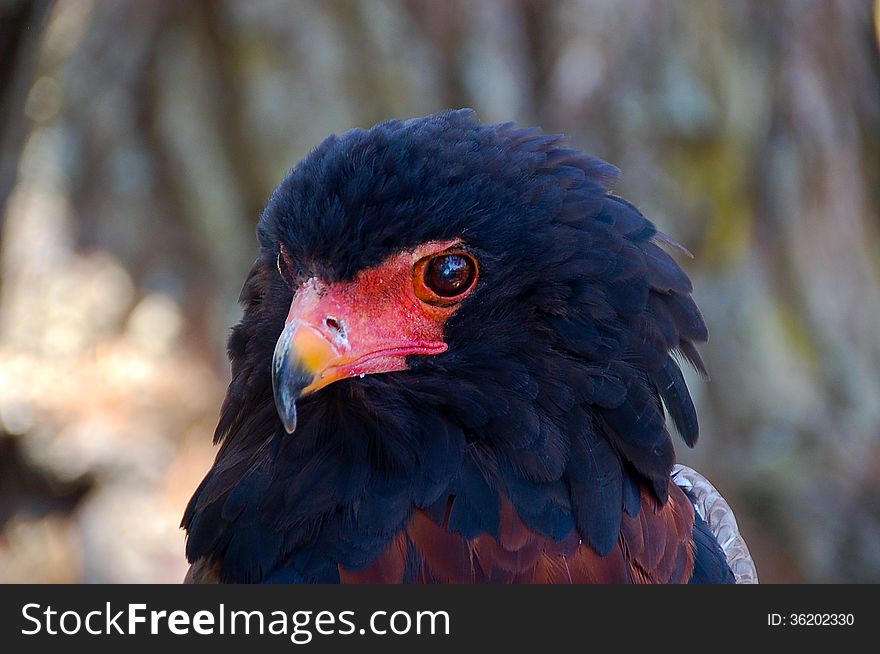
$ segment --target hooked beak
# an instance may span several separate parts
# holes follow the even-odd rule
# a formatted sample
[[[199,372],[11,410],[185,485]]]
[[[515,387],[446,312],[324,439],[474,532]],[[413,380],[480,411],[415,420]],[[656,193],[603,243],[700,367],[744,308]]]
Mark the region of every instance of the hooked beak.
[[[276,344],[272,365],[272,378],[274,397],[278,414],[286,431],[291,434],[297,426],[297,403],[299,399],[341,379],[407,369],[406,358],[411,355],[435,355],[446,351],[447,347],[442,338],[442,327],[430,316],[414,317],[412,312],[401,311],[399,303],[376,301],[355,284],[328,286],[311,279],[295,295],[283,330]]]
[[[296,402],[302,396],[313,389],[317,377],[331,366],[331,362],[338,356],[331,344],[309,325],[304,325],[297,319],[286,324],[277,342],[273,356],[272,373],[273,392],[277,411],[287,432],[291,433],[295,430],[297,422]]]

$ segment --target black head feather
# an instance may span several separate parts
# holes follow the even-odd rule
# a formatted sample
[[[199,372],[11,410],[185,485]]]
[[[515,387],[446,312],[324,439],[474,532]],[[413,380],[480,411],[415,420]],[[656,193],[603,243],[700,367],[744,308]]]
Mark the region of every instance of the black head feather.
[[[215,464],[193,498],[184,517],[190,560],[208,557],[222,562],[221,578],[237,581],[276,579],[280,568],[297,580],[328,580],[337,563],[353,569],[368,564],[406,522],[415,507],[423,507],[449,528],[471,536],[498,530],[498,496],[507,496],[530,528],[560,540],[574,529],[601,554],[610,550],[617,540],[622,510],[634,516],[639,510],[639,483],[648,481],[664,501],[674,454],[664,415],[663,402],[689,446],[697,440],[696,416],[674,352],[703,369],[693,342],[706,340],[706,329],[691,296],[690,280],[660,245],[667,241],[634,206],[608,192],[619,172],[610,164],[565,147],[562,137],[511,125],[482,125],[468,109],[331,136],[291,171],[272,196],[258,227],[260,254],[241,294],[246,314],[228,342],[233,376],[215,437],[223,442]],[[447,353],[410,359],[410,370],[338,382],[303,400],[296,434],[287,435],[274,412],[269,364],[292,297],[290,279],[283,279],[276,266],[282,247],[295,280],[316,276],[329,283],[349,280],[397,252],[427,242],[459,238],[478,259],[481,272],[477,288],[446,324]]]

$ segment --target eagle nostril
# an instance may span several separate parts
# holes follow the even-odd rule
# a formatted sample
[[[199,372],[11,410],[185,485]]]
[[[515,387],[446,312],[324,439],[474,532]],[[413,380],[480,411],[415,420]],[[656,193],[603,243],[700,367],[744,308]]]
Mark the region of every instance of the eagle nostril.
[[[325,323],[328,328],[338,333],[342,336],[344,336],[344,331],[342,326],[340,322],[333,316],[329,316],[325,319]]]

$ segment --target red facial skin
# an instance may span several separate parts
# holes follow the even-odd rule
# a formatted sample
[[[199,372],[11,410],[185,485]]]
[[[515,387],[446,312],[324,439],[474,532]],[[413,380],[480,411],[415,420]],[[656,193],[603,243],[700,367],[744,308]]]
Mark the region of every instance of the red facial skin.
[[[443,338],[445,323],[476,283],[458,297],[431,301],[434,294],[423,284],[419,262],[428,257],[448,251],[455,253],[459,241],[431,242],[393,256],[378,266],[363,271],[352,281],[329,285],[315,278],[306,281],[295,293],[285,325],[297,323],[291,341],[291,351],[315,377],[313,382],[303,390],[303,395],[314,392],[335,381],[356,376],[404,370],[407,356],[440,354],[448,348]]]

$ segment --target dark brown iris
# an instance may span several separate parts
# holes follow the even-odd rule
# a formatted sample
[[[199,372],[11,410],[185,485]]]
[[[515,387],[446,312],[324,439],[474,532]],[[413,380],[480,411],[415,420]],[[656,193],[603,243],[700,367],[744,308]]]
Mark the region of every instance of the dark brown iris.
[[[454,253],[435,257],[426,265],[424,280],[426,286],[441,298],[451,298],[460,295],[469,289],[474,281],[476,273],[476,265],[471,258],[463,254]]]

